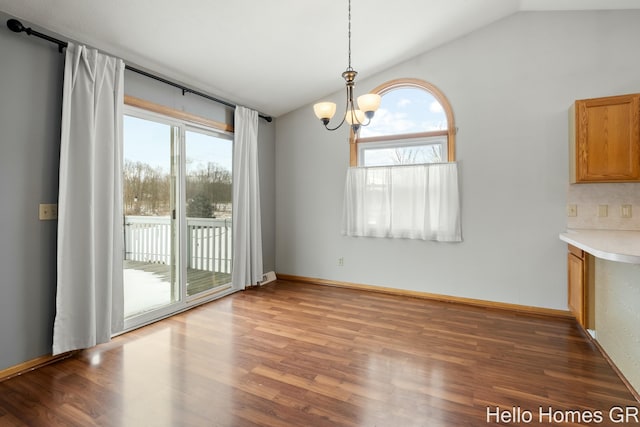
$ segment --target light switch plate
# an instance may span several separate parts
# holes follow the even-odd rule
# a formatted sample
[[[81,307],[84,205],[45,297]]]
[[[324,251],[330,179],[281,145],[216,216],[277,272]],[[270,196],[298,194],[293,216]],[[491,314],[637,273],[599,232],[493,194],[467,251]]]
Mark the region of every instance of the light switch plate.
[[[58,216],[58,208],[57,204],[39,204],[39,220],[56,220]]]
[[[624,204],[622,205],[621,206],[621,218],[631,218],[632,216],[632,205],[628,204]]]
[[[577,215],[577,205],[573,204],[569,204],[571,205],[567,205],[567,216],[570,217],[576,217]]]
[[[598,205],[598,217],[607,217],[608,215],[608,205],[604,204],[605,205]]]

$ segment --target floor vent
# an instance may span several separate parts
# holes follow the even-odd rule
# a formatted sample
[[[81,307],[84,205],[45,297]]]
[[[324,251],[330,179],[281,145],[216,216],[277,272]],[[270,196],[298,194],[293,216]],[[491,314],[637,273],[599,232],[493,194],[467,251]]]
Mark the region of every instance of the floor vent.
[[[261,286],[267,284],[276,280],[276,277],[275,272],[271,271],[264,274],[263,275],[262,279],[258,284]]]

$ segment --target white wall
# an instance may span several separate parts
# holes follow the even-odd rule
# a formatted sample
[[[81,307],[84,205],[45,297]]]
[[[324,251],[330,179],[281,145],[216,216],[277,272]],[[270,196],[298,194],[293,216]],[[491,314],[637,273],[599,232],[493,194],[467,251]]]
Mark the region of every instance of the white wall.
[[[450,100],[459,130],[456,143],[461,182],[463,243],[451,244],[417,241],[341,237],[339,233],[344,178],[349,156],[346,129],[327,133],[315,117],[310,105],[279,118],[276,127],[276,270],[281,273],[566,310],[566,245],[560,242],[557,234],[566,228],[565,210],[568,182],[567,118],[569,105],[576,99],[640,91],[640,56],[636,47],[640,36],[640,11],[619,11],[615,12],[530,12],[517,14],[358,83],[355,91],[360,94],[388,80],[404,77],[422,78],[438,86]],[[342,90],[331,97],[341,106],[345,100]],[[336,88],[341,87],[340,70],[336,70]],[[344,257],[344,267],[338,267],[337,258]]]

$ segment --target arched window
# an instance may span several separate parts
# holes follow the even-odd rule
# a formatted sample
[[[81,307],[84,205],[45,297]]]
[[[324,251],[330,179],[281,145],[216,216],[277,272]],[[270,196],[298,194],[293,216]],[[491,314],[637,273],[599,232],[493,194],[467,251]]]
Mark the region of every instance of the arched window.
[[[381,104],[370,125],[360,128],[358,135],[351,134],[351,166],[382,166],[408,164],[437,163],[455,161],[455,126],[452,110],[447,99],[440,90],[428,82],[416,79],[399,79],[385,83],[371,91],[382,96]]]

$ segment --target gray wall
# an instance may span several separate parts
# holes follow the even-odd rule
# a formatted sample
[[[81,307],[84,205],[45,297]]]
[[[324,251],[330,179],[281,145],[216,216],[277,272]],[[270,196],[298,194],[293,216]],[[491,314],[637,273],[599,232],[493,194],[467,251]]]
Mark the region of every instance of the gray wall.
[[[64,57],[59,54],[55,45],[23,34],[17,35],[7,29],[5,23],[9,17],[0,12],[0,182],[0,313],[0,370],[51,353],[53,319],[55,315],[56,262],[56,221],[38,221],[38,203],[57,203],[62,82]],[[265,271],[275,270],[275,125],[259,120],[259,151],[263,222],[263,247]],[[233,111],[194,95],[183,96],[179,90],[127,71],[125,77],[125,93],[223,122],[232,121]]]
[[[38,221],[38,203],[57,203],[63,57],[59,54],[55,45],[17,36],[6,28],[6,16],[0,14],[0,159],[0,291],[0,369],[49,353],[52,342],[52,327],[55,308],[56,266],[56,221]]]
[[[640,91],[640,57],[637,53],[637,42],[640,38],[640,11],[594,12],[518,13],[390,69],[357,82],[356,93],[361,94],[386,81],[404,77],[421,78],[438,86],[450,100],[459,130],[456,145],[460,165],[463,243],[452,244],[396,239],[348,238],[339,235],[344,181],[349,161],[348,131],[325,132],[309,105],[278,118],[276,150],[276,271],[282,273],[556,309],[566,309],[566,246],[557,237],[566,227],[565,209],[568,184],[568,107],[577,99]],[[330,96],[339,105],[343,105],[343,90]],[[336,88],[343,86],[336,69]],[[344,257],[344,267],[338,267],[337,258]]]

